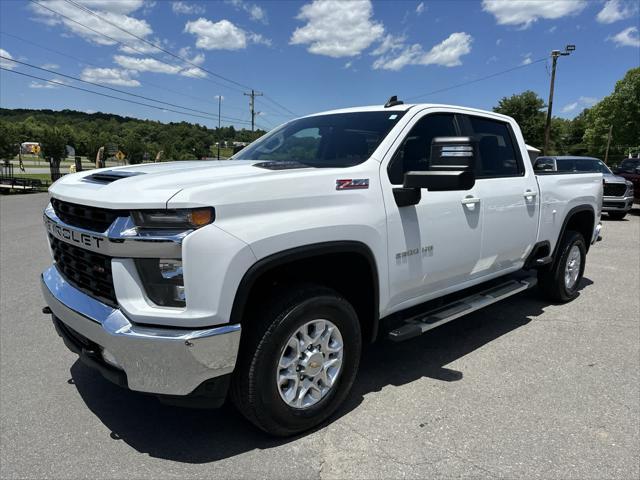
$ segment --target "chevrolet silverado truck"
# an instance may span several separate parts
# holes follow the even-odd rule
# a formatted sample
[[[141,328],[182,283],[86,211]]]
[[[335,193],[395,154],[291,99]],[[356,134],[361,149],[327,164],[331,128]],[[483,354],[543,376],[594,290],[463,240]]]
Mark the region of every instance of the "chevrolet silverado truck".
[[[292,120],[260,138],[227,161],[185,161],[101,169],[67,175],[52,185],[44,219],[53,263],[42,275],[42,292],[56,329],[69,349],[111,381],[131,390],[154,394],[167,403],[220,406],[228,396],[243,415],[261,429],[280,436],[296,434],[325,422],[347,397],[357,373],[363,345],[383,337],[400,342],[537,285],[552,301],[567,302],[578,296],[588,250],[599,237],[603,188],[602,173],[534,173],[519,126],[511,117],[469,108],[431,104],[407,105],[393,97],[385,105],[336,110]]]
[[[537,158],[534,164],[534,170],[536,173],[553,171],[564,172],[598,172],[603,174],[603,204],[602,211],[606,213],[611,219],[622,220],[631,209],[634,201],[634,184],[622,176],[615,175],[605,163],[599,159],[591,157],[565,156],[556,156],[554,157],[546,156]]]

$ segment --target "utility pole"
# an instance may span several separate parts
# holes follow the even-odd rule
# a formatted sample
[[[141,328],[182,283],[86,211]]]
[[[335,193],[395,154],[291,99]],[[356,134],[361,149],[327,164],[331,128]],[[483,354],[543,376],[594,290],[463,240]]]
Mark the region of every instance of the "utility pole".
[[[221,95],[217,95],[219,107],[218,110],[218,132],[217,153],[217,160],[220,160],[220,149],[221,137],[220,139],[221,131],[221,102],[223,97]]]
[[[606,149],[604,163],[607,164],[608,164],[608,157],[611,139],[612,137],[612,125],[610,125],[608,136]]]
[[[251,97],[250,98],[250,105],[251,123],[251,127],[252,133],[255,129],[255,117],[259,112],[255,112],[255,97],[257,96],[261,96],[264,94],[260,92],[256,92],[252,89],[250,93],[243,93],[243,95]]]
[[[554,50],[551,52],[552,62],[552,68],[549,97],[545,129],[545,134],[543,155],[547,155],[548,153],[550,138],[550,130],[552,114],[552,110],[554,90],[556,68],[558,56],[567,56],[571,54],[571,52],[575,51],[575,45],[567,45],[564,51]]]

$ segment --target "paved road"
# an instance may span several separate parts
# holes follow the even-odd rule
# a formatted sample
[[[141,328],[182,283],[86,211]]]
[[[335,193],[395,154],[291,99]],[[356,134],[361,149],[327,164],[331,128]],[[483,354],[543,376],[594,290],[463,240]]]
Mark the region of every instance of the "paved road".
[[[47,200],[42,194],[0,198],[1,208],[1,427],[1,478],[205,478],[364,478],[495,477],[518,478],[635,478],[639,477],[640,253],[640,215],[621,222],[604,221],[604,241],[595,246],[589,256],[581,296],[569,305],[549,305],[530,292],[435,330],[430,334],[399,345],[383,343],[367,351],[350,401],[329,426],[291,440],[274,440],[255,430],[230,408],[214,411],[187,410],[162,406],[154,398],[121,390],[83,366],[65,348],[46,317],[40,313],[42,302],[38,284],[38,274],[49,262],[39,215]]]

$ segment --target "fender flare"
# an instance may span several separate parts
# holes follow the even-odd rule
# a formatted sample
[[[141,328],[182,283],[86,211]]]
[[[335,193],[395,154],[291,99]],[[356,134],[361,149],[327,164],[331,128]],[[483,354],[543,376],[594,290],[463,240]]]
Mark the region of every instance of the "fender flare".
[[[257,261],[246,271],[239,285],[233,302],[230,323],[239,323],[243,317],[247,301],[252,288],[260,277],[271,269],[296,261],[331,254],[343,254],[354,253],[366,258],[372,273],[373,300],[373,315],[371,329],[371,342],[377,337],[379,321],[379,279],[377,265],[371,249],[364,243],[357,241],[329,241],[296,247],[272,254]]]
[[[558,237],[552,255],[555,261],[558,251],[559,246],[564,235],[565,235],[567,226],[569,222],[574,215],[583,211],[589,211],[593,216],[594,224],[592,228],[595,228],[596,217],[594,208],[590,205],[582,204],[584,205],[579,205],[572,208],[566,214]],[[585,238],[585,242],[587,246],[587,252],[591,243],[591,238]]]

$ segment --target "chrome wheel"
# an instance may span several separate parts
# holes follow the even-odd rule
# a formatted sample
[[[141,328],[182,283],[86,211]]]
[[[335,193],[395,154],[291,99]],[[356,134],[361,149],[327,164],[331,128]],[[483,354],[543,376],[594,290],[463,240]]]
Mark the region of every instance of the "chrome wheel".
[[[328,320],[318,319],[308,322],[296,330],[284,346],[279,359],[276,376],[277,387],[280,395],[287,405],[294,408],[304,409],[316,404],[330,392],[336,381],[341,371],[343,358],[343,339],[337,326]]]
[[[577,245],[573,245],[571,248],[567,257],[564,276],[565,286],[568,289],[572,289],[575,285],[577,281],[580,274],[581,266],[581,253],[579,248]]]

